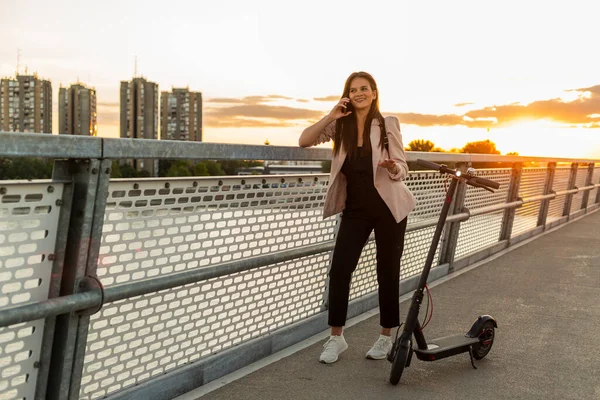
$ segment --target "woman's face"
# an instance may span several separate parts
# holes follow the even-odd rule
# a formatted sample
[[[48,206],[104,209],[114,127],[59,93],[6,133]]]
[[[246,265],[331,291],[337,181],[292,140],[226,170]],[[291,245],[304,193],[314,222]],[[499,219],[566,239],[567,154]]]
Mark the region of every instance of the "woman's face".
[[[369,109],[371,105],[376,98],[376,93],[372,89],[368,80],[359,76],[358,78],[353,79],[350,85],[349,96],[351,102],[355,109]]]

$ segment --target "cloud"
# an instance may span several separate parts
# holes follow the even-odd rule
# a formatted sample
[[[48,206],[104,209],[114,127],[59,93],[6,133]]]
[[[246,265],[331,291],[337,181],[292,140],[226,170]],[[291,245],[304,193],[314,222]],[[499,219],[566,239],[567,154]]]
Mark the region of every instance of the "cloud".
[[[226,98],[215,98],[211,99],[207,99],[205,102],[206,103],[218,103],[231,104],[235,104],[240,103],[238,104],[244,103],[242,99]]]
[[[341,98],[340,97],[339,95],[332,95],[330,96],[313,98],[313,100],[318,101],[328,102],[333,101],[337,101]]]
[[[206,126],[217,127],[283,127],[294,126],[299,122],[318,120],[323,115],[322,111],[300,108],[296,108],[284,106],[275,106],[260,104],[244,104],[227,107],[220,107],[204,108],[205,117],[204,121]]]
[[[268,97],[271,99],[278,99],[289,100],[293,100],[293,98],[285,96],[279,95],[269,95]]]
[[[99,125],[120,125],[120,111],[119,102],[97,102],[98,114],[97,118]]]
[[[536,101],[526,105],[516,104],[487,107],[482,109],[469,111],[464,115],[470,118],[477,119],[487,118],[496,120],[498,125],[506,124],[516,120],[527,119],[545,119],[564,124],[571,124],[594,127],[600,122],[600,86],[593,86],[595,87],[571,90],[580,93],[579,97],[572,101],[564,101],[560,99],[553,99]]]
[[[574,91],[583,93],[588,92],[589,92],[596,95],[600,95],[600,85],[597,85],[592,87],[579,89],[572,89],[567,91]]]
[[[279,95],[269,95],[267,96],[248,96],[240,99],[232,98],[215,98],[206,100],[206,103],[231,104],[244,104],[253,105],[266,103],[271,102],[277,100],[293,100],[293,98],[285,96]]]
[[[528,104],[515,103],[483,107],[461,113],[446,114],[400,113],[383,113],[398,117],[401,123],[426,127],[439,126],[462,126],[472,128],[488,128],[506,125],[524,119],[532,120],[541,119],[554,121],[565,126],[576,127],[600,128],[600,85],[590,87],[566,90],[575,93],[576,98],[570,102],[559,98],[535,101]],[[324,111],[280,105],[279,100],[292,101],[299,103],[310,103],[308,99],[297,99],[280,95],[273,94],[266,96],[248,96],[241,98],[214,98],[206,101],[204,109],[204,126],[216,128],[233,127],[238,128],[259,127],[286,127],[303,126],[317,121],[324,115]],[[119,107],[117,102],[99,102],[99,124],[119,124]],[[339,96],[329,96],[312,99],[316,101],[337,101]],[[474,104],[467,102],[454,104],[458,107]]]
[[[600,128],[600,84],[592,87],[566,90],[569,92],[578,92],[578,97],[574,100],[568,102],[558,98],[554,99],[535,101],[525,105],[518,103],[491,106],[469,111],[463,114],[453,114],[439,115],[412,113],[395,113],[402,123],[423,126],[464,126],[472,128],[487,128],[506,125],[518,120],[550,120],[560,124],[592,128]],[[468,105],[473,103],[459,103],[454,106]]]
[[[217,128],[261,128],[276,127],[280,128],[297,126],[292,121],[279,120],[250,119],[241,117],[227,118],[220,118],[208,117],[203,121],[204,127]]]
[[[97,105],[99,107],[105,107],[110,108],[119,107],[119,102],[98,102]]]
[[[407,113],[384,113],[387,115],[392,115],[397,117],[402,123],[407,124],[422,126],[449,126],[460,125],[464,122],[462,116],[456,115],[435,115],[429,114]]]
[[[102,112],[98,112],[98,117],[97,115],[98,123],[98,124],[107,125],[116,125],[120,124],[120,112],[118,108],[111,110],[103,110]]]

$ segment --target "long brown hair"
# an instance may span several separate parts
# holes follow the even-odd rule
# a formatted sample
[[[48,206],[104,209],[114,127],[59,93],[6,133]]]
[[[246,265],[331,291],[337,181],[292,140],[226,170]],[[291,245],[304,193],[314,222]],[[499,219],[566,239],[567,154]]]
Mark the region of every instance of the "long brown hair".
[[[366,118],[363,133],[363,148],[371,150],[370,135],[372,119],[377,118],[380,123],[381,133],[380,142],[382,150],[384,147],[384,141],[386,134],[385,125],[385,121],[379,109],[379,92],[374,78],[368,72],[359,71],[351,74],[346,80],[342,97],[349,97],[350,86],[353,80],[357,78],[363,78],[368,81],[372,89],[376,94],[376,98],[372,103]],[[358,149],[358,130],[356,113],[354,112],[348,116],[339,118],[336,122],[336,127],[334,139],[334,147],[333,151],[336,156],[338,154],[342,145],[349,157],[354,156]]]

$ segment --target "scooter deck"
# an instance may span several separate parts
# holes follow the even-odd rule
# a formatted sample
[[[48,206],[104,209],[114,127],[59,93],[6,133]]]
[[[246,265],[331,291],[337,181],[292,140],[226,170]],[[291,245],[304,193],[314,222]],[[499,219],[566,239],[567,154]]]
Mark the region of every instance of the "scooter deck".
[[[452,335],[428,341],[428,349],[420,349],[415,345],[413,349],[419,359],[423,361],[433,361],[451,356],[465,352],[469,352],[471,346],[478,343],[479,341],[478,337],[472,338],[463,335]]]

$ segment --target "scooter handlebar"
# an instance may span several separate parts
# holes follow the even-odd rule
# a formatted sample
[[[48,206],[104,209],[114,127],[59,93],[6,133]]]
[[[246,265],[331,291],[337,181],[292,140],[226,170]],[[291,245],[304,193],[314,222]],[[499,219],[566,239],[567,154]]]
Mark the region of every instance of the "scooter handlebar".
[[[416,163],[420,166],[434,170],[439,170],[441,167],[441,165],[435,163],[420,159],[417,159]]]
[[[475,183],[481,186],[496,189],[500,188],[500,184],[496,182],[469,174],[463,174],[464,177],[468,179],[466,183],[471,184],[471,182]],[[455,170],[448,169],[439,164],[421,159],[417,159],[416,163],[420,166],[430,169],[438,171],[444,168],[441,172],[451,173],[454,174]]]
[[[496,182],[484,178],[478,177],[474,177],[475,182],[482,185],[490,187],[494,189],[498,189],[500,186],[500,184]]]

